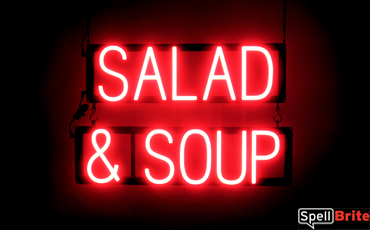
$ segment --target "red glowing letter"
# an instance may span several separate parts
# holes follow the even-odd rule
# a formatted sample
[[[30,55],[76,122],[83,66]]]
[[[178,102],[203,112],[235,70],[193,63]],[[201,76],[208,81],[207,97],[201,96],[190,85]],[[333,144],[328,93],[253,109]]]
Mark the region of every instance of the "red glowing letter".
[[[252,184],[255,184],[256,182],[256,161],[259,160],[267,160],[271,159],[275,157],[279,151],[280,147],[280,142],[278,136],[274,133],[270,131],[265,131],[259,130],[257,131],[252,131]],[[275,146],[274,151],[271,153],[272,154],[260,156],[262,155],[257,155],[257,135],[267,135],[273,137],[273,138],[275,142]]]
[[[106,183],[113,179],[113,178],[117,181],[121,180],[120,179],[117,174],[118,169],[118,165],[114,165],[114,169],[111,165],[105,156],[104,153],[110,145],[111,139],[110,135],[108,131],[104,129],[98,129],[93,132],[92,137],[92,142],[93,146],[96,151],[96,153],[92,156],[88,162],[87,168],[87,172],[89,176],[94,182],[99,183]],[[104,163],[107,167],[111,174],[111,175],[104,179],[100,179],[95,177],[92,172],[91,167],[92,169],[92,164],[98,156],[99,157],[103,160]],[[103,147],[99,148],[96,141],[96,136],[99,134],[104,134],[106,137],[106,141]]]
[[[152,47],[148,47],[146,55],[144,61],[142,70],[140,76],[137,88],[135,93],[134,100],[138,100],[142,85],[144,80],[156,80],[158,84],[162,100],[166,100],[166,97],[161,79],[156,61],[154,54],[153,48]],[[145,75],[149,61],[150,58],[152,61],[154,71],[155,75]]]
[[[105,55],[107,52],[112,50],[117,51],[122,55],[122,59],[125,60],[127,59],[126,54],[123,49],[117,46],[109,46],[105,48],[104,48],[100,55],[99,62],[100,66],[104,72],[105,72],[122,80],[123,82],[123,89],[122,93],[118,96],[113,97],[106,95],[103,89],[103,86],[100,85],[98,86],[99,92],[104,99],[108,101],[118,101],[125,97],[127,93],[128,89],[128,84],[127,80],[123,75],[108,69],[105,65],[104,63],[104,59]]]
[[[243,46],[242,49],[242,100],[259,100],[265,98],[270,92],[272,87],[273,79],[273,65],[271,56],[269,52],[265,49],[261,47],[255,46]],[[247,51],[257,51],[261,52],[266,56],[268,65],[268,80],[266,90],[262,94],[253,96],[247,96],[247,92],[246,87],[247,83],[246,78],[247,80],[247,67],[246,63],[247,59]]]
[[[149,133],[146,139],[146,148],[148,152],[148,153],[157,158],[164,161],[169,165],[170,169],[169,176],[164,179],[155,179],[150,175],[149,170],[148,168],[145,168],[145,174],[149,181],[150,181],[155,184],[164,184],[171,180],[174,174],[174,165],[172,161],[168,158],[153,151],[150,146],[150,141],[153,135],[158,134],[162,134],[166,136],[168,140],[171,145],[173,142],[172,137],[167,131],[158,129],[154,130]]]
[[[178,96],[177,93],[177,47],[173,47],[172,50],[172,99],[175,100],[197,100],[197,96]]]
[[[246,160],[247,162],[246,155],[246,131],[242,131],[242,148],[241,152],[242,152],[241,162],[242,166],[241,170],[241,174],[239,178],[235,180],[229,180],[225,179],[222,175],[221,168],[221,161],[222,163],[221,154],[221,131],[217,131],[217,174],[220,181],[225,184],[232,185],[238,184],[244,179],[246,172]]]
[[[208,136],[204,131],[196,129],[192,129],[194,130],[189,130],[184,136],[182,139],[180,147],[180,168],[182,175],[186,182],[190,184],[195,184],[193,185],[201,184],[205,181],[206,181],[210,173],[211,165],[211,146],[210,141]],[[197,134],[201,135],[204,139],[206,144],[207,158],[207,163],[205,175],[200,179],[198,180],[193,180],[188,177],[186,173],[185,166],[184,157],[185,159],[185,146],[187,138],[193,134]]]
[[[214,80],[226,80],[226,81],[231,97],[232,100],[236,100],[235,94],[233,88],[230,78],[230,77],[226,63],[223,52],[221,46],[217,47],[216,52],[211,69],[206,88],[204,95],[203,100],[207,100],[212,82]],[[222,66],[225,75],[215,75],[216,66],[218,61],[218,59],[220,59]]]

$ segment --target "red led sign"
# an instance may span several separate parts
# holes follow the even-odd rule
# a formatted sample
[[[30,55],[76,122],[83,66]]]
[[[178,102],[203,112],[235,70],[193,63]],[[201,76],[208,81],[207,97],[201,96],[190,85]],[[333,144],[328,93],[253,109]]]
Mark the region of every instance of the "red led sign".
[[[95,127],[76,127],[75,139],[76,167],[76,182],[84,184],[95,183],[106,184],[163,184],[174,185],[178,184],[203,185],[290,185],[292,178],[292,128],[202,128],[198,129],[176,128],[120,127],[99,128]]]
[[[292,178],[292,128],[224,128],[126,127],[76,127],[75,136],[76,183],[121,184],[161,184],[174,185],[178,184],[203,185],[290,185]],[[171,102],[214,102],[229,103],[253,101],[284,103],[286,98],[285,59],[285,45],[277,43],[258,45],[232,44],[214,45],[207,44],[147,45],[134,44],[116,45],[88,45],[86,55],[87,65],[86,94],[89,103],[104,102],[110,103]]]
[[[87,49],[87,98],[89,102],[158,102],[181,101],[216,102],[240,102],[251,101],[274,102],[285,103],[285,45],[278,43],[258,45],[228,44],[219,45],[201,44],[185,44],[171,45],[167,44],[151,45],[128,44],[124,45],[89,45]]]

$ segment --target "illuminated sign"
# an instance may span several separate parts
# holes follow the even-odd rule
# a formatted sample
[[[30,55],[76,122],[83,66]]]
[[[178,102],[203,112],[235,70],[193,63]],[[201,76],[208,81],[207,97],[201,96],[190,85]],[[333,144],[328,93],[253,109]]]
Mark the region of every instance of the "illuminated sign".
[[[187,101],[210,102],[243,102],[248,101],[277,102],[281,103],[285,102],[286,93],[285,66],[285,46],[279,42],[259,45],[229,44],[214,45],[206,44],[180,44],[174,45],[166,44],[148,45],[134,44],[112,45],[102,45],[92,44],[87,47],[87,78],[86,85],[88,102],[150,102]]]
[[[76,127],[75,136],[76,183],[121,184],[206,185],[290,185],[292,178],[292,129],[287,127],[276,128],[236,127],[189,127]],[[173,45],[167,44],[147,45],[135,44],[113,45],[91,45],[87,46],[86,61],[87,74],[86,83],[86,100],[91,103],[146,103],[150,102],[171,103],[242,103],[247,101],[284,103],[286,96],[285,59],[285,46],[279,42],[259,45],[235,44],[179,44]]]
[[[245,128],[225,127],[221,128],[207,127],[196,129],[190,129],[181,127],[160,128],[138,127],[76,127],[75,142],[76,181],[83,184],[94,183],[127,184],[210,185],[290,185],[292,178],[292,129],[284,127],[280,128]]]

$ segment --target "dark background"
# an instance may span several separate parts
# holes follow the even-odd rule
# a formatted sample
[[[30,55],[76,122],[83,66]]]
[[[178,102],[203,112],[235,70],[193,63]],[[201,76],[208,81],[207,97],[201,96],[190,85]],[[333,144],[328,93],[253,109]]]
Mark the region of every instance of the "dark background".
[[[287,187],[169,186],[165,187],[145,186],[113,186],[77,185],[74,179],[74,140],[69,137],[68,125],[78,106],[81,91],[85,89],[85,59],[80,56],[81,43],[85,30],[85,13],[90,8],[90,43],[205,43],[282,42],[282,1],[111,1],[78,4],[71,1],[53,1],[45,3],[31,3],[8,6],[2,10],[12,12],[5,18],[3,50],[8,57],[4,66],[2,86],[6,108],[3,112],[6,136],[3,151],[3,160],[6,196],[3,197],[7,215],[5,221],[17,226],[59,227],[115,225],[121,228],[146,226],[181,227],[225,227],[256,228],[280,227],[297,228],[297,208],[310,207],[350,208],[370,207],[368,185],[369,180],[367,103],[367,61],[368,47],[366,31],[368,27],[364,3],[356,1],[289,1],[287,13],[287,100],[281,107],[283,118],[281,126],[293,127],[293,184]],[[276,126],[271,117],[276,116],[275,104],[225,105],[222,109],[216,104],[185,111],[175,105],[137,104],[115,106],[98,104],[96,115],[100,124],[122,126],[149,125],[153,123],[175,126],[179,124],[194,124],[226,126]],[[90,125],[89,113],[73,125]]]

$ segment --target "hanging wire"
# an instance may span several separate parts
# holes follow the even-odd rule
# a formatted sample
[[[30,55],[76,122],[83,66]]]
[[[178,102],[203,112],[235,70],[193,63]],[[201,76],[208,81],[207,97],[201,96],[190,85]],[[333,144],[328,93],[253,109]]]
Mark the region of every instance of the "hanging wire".
[[[73,138],[74,138],[74,135],[71,127],[72,123],[76,120],[78,120],[82,117],[85,116],[85,113],[88,109],[88,104],[82,104],[83,99],[86,93],[86,91],[82,91],[81,94],[81,98],[77,112],[73,115],[72,120],[69,124],[69,129],[70,137]]]
[[[86,91],[82,91],[81,94],[81,98],[77,112],[73,115],[73,119],[72,120],[69,124],[69,129],[70,137],[73,138],[75,137],[71,127],[73,122],[80,119],[81,117],[85,116],[85,112],[88,110],[89,106],[88,104],[82,104],[82,102],[86,94]],[[87,39],[86,42],[86,51],[90,43],[90,34],[89,36],[90,30],[90,21],[89,10],[87,10],[86,13],[86,29],[82,42],[81,51],[81,55],[82,57],[86,57],[86,53],[84,47],[85,39]],[[95,123],[98,119],[93,120],[92,117],[96,110],[96,106],[94,102],[91,111],[93,112],[90,116],[90,120],[92,123],[93,128],[95,124]]]
[[[92,127],[95,127],[95,124],[98,119],[98,117],[94,120],[92,120],[92,115],[95,113],[96,109],[96,105],[94,102],[91,110],[92,111],[93,111],[91,115],[90,116],[90,120],[92,123]]]
[[[285,47],[285,34],[287,29],[286,27],[287,21],[286,17],[287,19],[287,0],[283,0],[283,22],[282,20],[283,25],[282,29],[283,33],[283,44]]]
[[[276,123],[276,127],[279,127],[279,123],[282,121],[282,117],[280,113],[281,110],[279,106],[279,103],[277,103],[276,111],[278,114],[280,118],[279,120],[275,119],[275,117],[273,117],[273,119]]]
[[[286,28],[287,20],[287,0],[283,0],[283,19],[282,21],[283,25],[282,29],[283,33],[283,45],[285,48],[286,44],[286,34],[287,26]],[[280,118],[278,121],[274,116],[273,119],[276,123],[276,127],[279,127],[279,123],[282,121],[282,117],[280,113],[281,111],[280,106],[279,108],[279,103],[277,102],[276,112],[277,112]]]
[[[86,14],[86,29],[85,34],[82,41],[81,55],[82,57],[86,57],[86,53],[84,48],[84,44],[86,37],[87,39],[86,44],[87,44],[86,46],[88,47],[90,44],[90,35],[89,37],[90,29],[90,19],[88,11]],[[87,48],[85,49],[87,50]]]

